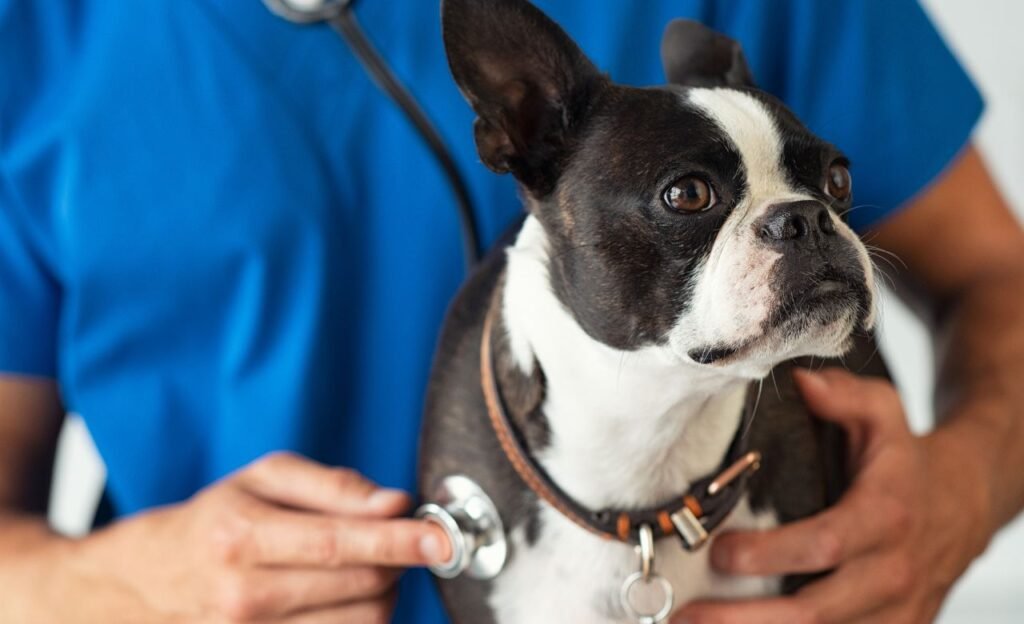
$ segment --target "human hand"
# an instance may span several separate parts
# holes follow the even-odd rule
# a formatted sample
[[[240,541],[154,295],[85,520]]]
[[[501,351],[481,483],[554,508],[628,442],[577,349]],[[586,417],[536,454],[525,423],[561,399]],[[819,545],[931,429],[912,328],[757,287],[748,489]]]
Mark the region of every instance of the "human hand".
[[[139,515],[64,548],[54,559],[63,565],[52,568],[62,584],[60,602],[74,606],[75,615],[58,621],[151,622],[266,622],[300,624],[389,622],[395,595],[395,584],[402,568],[442,561],[449,557],[447,540],[440,528],[422,521],[396,518],[412,503],[404,493],[379,488],[351,470],[328,468],[291,454],[277,453],[264,458],[204,490],[185,503]],[[103,613],[82,614],[86,608],[96,608]]]
[[[813,517],[768,531],[722,534],[712,546],[711,562],[721,573],[768,576],[832,571],[829,575],[804,587],[793,596],[741,601],[698,601],[685,606],[673,620],[674,624],[814,624],[851,623],[922,624],[933,621],[949,589],[974,558],[983,551],[993,531],[986,520],[988,506],[982,478],[952,436],[915,437],[908,428],[898,394],[891,384],[883,380],[858,377],[837,368],[816,373],[797,371],[793,377],[813,414],[842,425],[849,435],[852,485],[837,505]]]

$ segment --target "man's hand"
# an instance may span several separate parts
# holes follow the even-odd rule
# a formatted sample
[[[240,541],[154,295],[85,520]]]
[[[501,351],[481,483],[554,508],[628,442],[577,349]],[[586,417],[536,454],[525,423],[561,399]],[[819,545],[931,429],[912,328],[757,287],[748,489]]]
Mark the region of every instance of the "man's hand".
[[[840,424],[849,434],[853,483],[841,502],[815,517],[767,531],[724,534],[712,545],[712,564],[724,573],[763,576],[832,571],[828,576],[806,586],[794,596],[735,602],[702,601],[686,606],[673,621],[691,624],[748,624],[853,623],[924,624],[933,621],[950,587],[985,546],[994,528],[987,519],[988,493],[979,487],[978,468],[945,438],[914,436],[908,429],[900,400],[892,385],[882,380],[861,378],[836,368],[817,373],[798,370],[794,377],[808,405],[817,416]]]
[[[389,622],[393,605],[395,584],[402,568],[446,560],[449,547],[441,529],[421,521],[397,518],[411,503],[402,492],[381,489],[350,470],[328,468],[290,454],[272,454],[201,492],[186,503],[145,513],[78,542],[60,542],[29,561],[27,582],[50,588],[52,600],[43,601],[31,622],[251,622],[300,623]],[[56,617],[63,604],[73,611]]]

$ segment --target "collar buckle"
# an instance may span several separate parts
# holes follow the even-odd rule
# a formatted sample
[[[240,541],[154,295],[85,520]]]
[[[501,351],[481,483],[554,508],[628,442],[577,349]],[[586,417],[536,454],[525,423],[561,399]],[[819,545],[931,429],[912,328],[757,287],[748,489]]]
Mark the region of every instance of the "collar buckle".
[[[750,451],[741,457],[716,476],[707,487],[703,498],[688,496],[684,506],[668,516],[685,549],[690,552],[697,551],[706,544],[709,539],[711,531],[718,527],[728,514],[738,497],[732,496],[726,499],[731,501],[724,513],[712,512],[709,519],[709,509],[702,503],[711,504],[711,499],[720,494],[733,482],[758,470],[761,462],[761,454],[757,451]],[[717,506],[712,505],[712,510]]]
[[[669,515],[669,517],[685,549],[689,552],[695,552],[705,545],[709,538],[709,534],[701,521],[688,506],[684,506],[679,510]]]

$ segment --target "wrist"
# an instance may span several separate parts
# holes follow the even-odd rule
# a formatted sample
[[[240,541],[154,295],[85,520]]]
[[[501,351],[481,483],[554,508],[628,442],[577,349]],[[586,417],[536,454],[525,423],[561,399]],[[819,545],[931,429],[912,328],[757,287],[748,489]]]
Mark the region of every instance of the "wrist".
[[[0,622],[27,623],[53,621],[55,600],[61,601],[65,598],[54,591],[55,585],[63,585],[60,581],[61,569],[59,552],[66,549],[73,541],[50,530],[42,518],[13,523],[7,517],[3,529],[6,534],[0,545],[0,584],[3,594],[0,604]]]
[[[59,538],[39,547],[23,570],[19,588],[24,599],[21,612],[29,615],[23,621],[27,623],[44,622],[60,622],[64,624],[79,622],[105,622],[109,624],[150,621],[137,611],[135,598],[123,576],[124,562],[118,557],[109,557],[106,534],[95,533],[79,539]]]
[[[958,535],[954,545],[960,555],[958,565],[964,569],[986,550],[989,543],[1002,524],[998,517],[996,505],[998,487],[996,480],[997,468],[991,452],[992,447],[986,443],[985,434],[970,422],[953,421],[940,426],[923,438],[927,458],[928,477],[936,491],[932,496],[947,500],[941,521],[951,526]]]

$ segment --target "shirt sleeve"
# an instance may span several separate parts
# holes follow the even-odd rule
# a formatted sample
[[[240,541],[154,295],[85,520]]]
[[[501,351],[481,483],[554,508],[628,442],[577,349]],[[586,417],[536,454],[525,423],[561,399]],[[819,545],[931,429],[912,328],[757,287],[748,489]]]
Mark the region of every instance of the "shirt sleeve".
[[[787,2],[756,2],[735,13],[719,10],[723,30],[731,32],[745,45],[758,85],[784,100],[812,131],[838,146],[852,161],[855,209],[850,213],[850,222],[859,230],[870,228],[905,205],[949,165],[966,145],[983,108],[982,97],[918,2],[911,0],[791,0]]]
[[[45,17],[55,20],[65,12],[49,10],[41,4],[16,0],[0,0],[0,373],[56,378],[58,365],[57,342],[61,290],[56,271],[55,244],[49,227],[48,208],[43,202],[57,195],[48,181],[38,176],[38,170],[26,165],[25,155],[36,143],[38,128],[31,120],[39,111],[37,95],[45,84],[66,63],[63,56],[54,53],[66,39],[46,25]],[[28,192],[37,191],[31,199]]]
[[[60,290],[54,274],[47,265],[37,246],[32,244],[29,225],[9,178],[0,169],[0,373],[6,373],[55,378],[57,373],[56,341]]]

